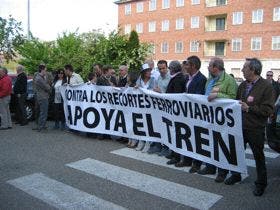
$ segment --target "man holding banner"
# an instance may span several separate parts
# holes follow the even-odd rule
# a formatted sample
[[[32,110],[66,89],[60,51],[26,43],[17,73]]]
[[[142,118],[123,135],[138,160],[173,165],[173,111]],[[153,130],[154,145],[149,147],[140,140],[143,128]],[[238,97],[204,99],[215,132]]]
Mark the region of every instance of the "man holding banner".
[[[171,73],[173,77],[170,82],[167,89],[170,94],[160,94],[150,90],[139,88],[129,88],[119,89],[109,86],[90,86],[86,84],[78,86],[64,86],[61,90],[64,101],[64,106],[68,128],[86,132],[97,132],[105,134],[121,136],[145,141],[158,142],[164,144],[171,150],[179,154],[226,169],[243,173],[247,172],[243,142],[241,118],[241,107],[238,101],[230,99],[219,99],[209,103],[206,96],[194,94],[185,94],[186,77],[182,74],[181,64],[177,61],[172,61],[169,66]],[[172,165],[180,161],[180,155],[178,160],[174,157]]]
[[[207,82],[206,85],[205,93],[208,97],[208,101],[212,101],[217,98],[225,98],[234,99],[236,96],[237,89],[237,85],[235,81],[231,76],[226,73],[224,67],[224,63],[222,59],[217,57],[213,57],[210,61],[208,69],[209,69],[210,77]],[[206,167],[198,172],[198,173],[203,175],[210,174],[215,174],[216,172],[216,168],[215,166],[210,164],[206,164]],[[229,171],[221,168],[218,168],[218,174],[215,180],[216,182],[220,183],[224,181]]]
[[[253,192],[254,196],[261,196],[264,192],[267,185],[267,175],[264,152],[264,147],[265,135],[264,137],[265,126],[268,118],[273,112],[274,105],[274,101],[273,88],[271,84],[260,76],[262,69],[262,65],[260,61],[256,57],[251,59],[247,59],[243,67],[242,71],[246,80],[240,84],[238,90],[236,99],[240,101],[242,111],[243,131],[244,140],[245,148],[247,143],[249,144],[251,148],[256,162],[257,178],[255,182],[255,188]],[[240,173],[232,172],[232,176],[225,181],[225,184],[229,185],[233,185],[237,182],[241,181],[241,177]]]

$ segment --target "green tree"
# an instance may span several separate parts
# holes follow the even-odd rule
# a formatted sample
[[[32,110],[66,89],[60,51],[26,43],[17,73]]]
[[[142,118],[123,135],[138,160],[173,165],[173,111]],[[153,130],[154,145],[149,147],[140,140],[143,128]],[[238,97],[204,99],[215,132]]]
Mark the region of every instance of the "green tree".
[[[79,73],[83,71],[84,66],[86,66],[87,61],[89,58],[88,54],[85,49],[84,45],[84,41],[76,32],[74,33],[63,33],[63,35],[57,39],[53,48],[52,53],[53,51],[52,58],[52,68],[56,69],[61,68],[63,68],[65,64],[70,64],[74,67],[75,71]]]
[[[49,69],[49,65],[52,61],[52,54],[54,42],[43,42],[37,39],[33,38],[30,40],[25,40],[25,42],[17,48],[18,51],[20,55],[20,58],[19,63],[26,67],[27,70],[28,68],[28,72],[32,74],[38,70],[38,65],[41,64],[47,64]]]
[[[138,35],[136,31],[132,30],[130,34],[129,39],[127,44],[128,48],[127,47],[130,56],[129,63],[129,71],[139,72],[141,67],[142,62],[143,63],[144,58],[141,54],[140,46],[141,48]],[[144,52],[144,56],[146,56],[145,54]]]
[[[108,64],[117,69],[121,65],[125,64],[130,66],[130,70],[140,70],[140,66],[147,56],[149,52],[149,45],[140,43],[136,32],[132,35],[130,39],[126,36],[118,32],[114,31],[108,35],[108,37],[98,31],[87,32],[89,33],[78,34],[77,32],[71,33],[64,33],[58,37],[56,41],[48,42],[44,42],[37,39],[27,40],[20,46],[18,48],[21,58],[19,62],[27,68],[32,73],[34,73],[40,63],[45,63],[49,69],[54,69],[63,68],[65,64],[72,64],[76,72],[80,73],[85,78],[92,69],[92,64],[97,63]]]
[[[21,23],[16,21],[12,16],[9,16],[8,20],[1,17],[0,18],[0,54],[2,54],[6,60],[8,62],[14,59],[17,55],[16,51],[16,47],[22,44],[24,39],[22,32]]]

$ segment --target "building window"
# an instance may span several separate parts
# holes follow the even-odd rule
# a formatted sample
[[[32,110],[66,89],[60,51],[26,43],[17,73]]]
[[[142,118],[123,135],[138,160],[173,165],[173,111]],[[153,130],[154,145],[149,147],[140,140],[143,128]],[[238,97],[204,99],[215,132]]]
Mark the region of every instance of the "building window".
[[[184,0],[176,0],[176,7],[183,7],[184,5]]]
[[[198,52],[199,50],[199,41],[195,40],[196,41],[191,41],[190,44],[190,52]]]
[[[130,15],[131,13],[131,4],[126,4],[125,7],[125,15]]]
[[[216,0],[216,4],[217,6],[226,5],[226,0]]]
[[[240,38],[234,38],[236,39],[232,39],[232,51],[237,52],[237,51],[241,51],[242,49],[242,39]]]
[[[280,7],[276,7],[278,8],[274,8],[273,13],[273,21],[280,21]]]
[[[194,16],[192,17],[191,18],[191,28],[199,28],[199,16]]]
[[[156,21],[151,21],[153,22],[149,22],[149,29],[148,27],[149,32],[156,32]]]
[[[167,42],[163,42],[161,45],[161,53],[168,53],[169,47]]]
[[[243,24],[243,12],[234,12],[233,15],[233,20],[232,24],[234,25],[238,25]]]
[[[162,9],[166,9],[170,8],[170,0],[162,0]]]
[[[260,9],[252,11],[252,23],[262,23],[263,21],[263,9]]]
[[[165,20],[163,21],[162,22],[162,31],[169,31],[169,20]]]
[[[143,33],[143,23],[140,23],[136,24],[136,32],[139,33]]]
[[[180,19],[176,19],[176,30],[180,30],[184,29],[184,18],[178,18]]]
[[[272,50],[280,50],[280,36],[273,36],[272,39]]]
[[[177,42],[175,44],[175,53],[183,53],[183,42],[181,41]]]
[[[200,4],[200,0],[192,0],[191,3],[192,5],[196,5]]]
[[[136,5],[136,12],[138,13],[142,13],[144,9],[143,10],[144,7],[143,2],[138,2]]]
[[[216,18],[216,28],[217,32],[219,30],[225,30],[225,18]]]
[[[224,55],[225,46],[225,42],[216,42],[215,45],[215,56],[224,56],[225,54]]]
[[[156,0],[150,0],[149,3],[149,11],[153,11],[156,10],[156,6],[157,2]]]
[[[131,24],[126,24],[124,30],[125,35],[126,34],[130,34],[131,30]]]
[[[260,50],[261,50],[262,38],[260,37],[255,37],[251,38],[251,50],[255,51]]]

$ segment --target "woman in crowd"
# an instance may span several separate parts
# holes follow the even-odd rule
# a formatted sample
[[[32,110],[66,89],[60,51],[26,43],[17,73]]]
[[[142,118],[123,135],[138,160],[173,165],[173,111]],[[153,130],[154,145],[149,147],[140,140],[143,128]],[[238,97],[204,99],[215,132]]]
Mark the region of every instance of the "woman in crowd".
[[[137,79],[138,76],[136,72],[130,72],[127,76],[127,83],[125,87],[135,87]],[[131,148],[135,148],[137,144],[137,140],[133,139],[129,139],[127,146],[127,147]]]
[[[66,83],[66,76],[64,73],[63,69],[60,69],[56,72],[53,84],[54,98],[54,118],[55,122],[54,129],[58,129],[60,128],[61,130],[65,129],[65,120],[63,102],[62,97],[60,91],[61,86],[65,83]]]
[[[142,65],[142,70],[141,68],[140,76],[137,81],[135,87],[137,88],[139,87],[145,89],[153,90],[155,86],[155,81],[154,77],[151,77],[151,72],[152,70],[147,63],[146,63]],[[151,142],[147,141],[141,141],[141,139],[138,143],[138,145],[136,148],[137,151],[147,152],[149,150]]]

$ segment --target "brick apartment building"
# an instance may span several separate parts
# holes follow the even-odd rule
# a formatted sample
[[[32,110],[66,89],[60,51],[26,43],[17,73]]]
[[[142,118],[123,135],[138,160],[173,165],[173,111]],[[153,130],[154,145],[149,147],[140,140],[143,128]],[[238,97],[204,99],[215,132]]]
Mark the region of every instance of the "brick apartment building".
[[[115,2],[118,6],[118,24],[126,35],[132,30],[136,30],[141,41],[151,43],[154,47],[153,59],[156,61],[161,59],[172,60],[183,60],[190,55],[196,55],[200,57],[202,61],[202,72],[206,75],[208,74],[207,67],[210,57],[217,56],[224,58],[226,71],[233,74],[237,77],[242,77],[241,71],[245,57],[256,57],[260,58],[263,64],[263,76],[267,70],[274,70],[274,80],[280,75],[280,0],[120,0]]]

